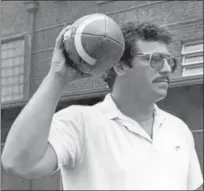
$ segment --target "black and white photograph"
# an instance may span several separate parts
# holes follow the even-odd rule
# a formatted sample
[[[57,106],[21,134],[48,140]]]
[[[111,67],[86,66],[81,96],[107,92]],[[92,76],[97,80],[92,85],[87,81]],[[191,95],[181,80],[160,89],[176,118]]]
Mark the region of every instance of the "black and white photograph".
[[[36,0],[18,1],[0,0],[0,54],[1,124],[1,190],[192,190],[203,190],[203,0],[182,1],[166,0],[115,1],[111,0],[103,1],[74,1],[60,0],[46,1]]]

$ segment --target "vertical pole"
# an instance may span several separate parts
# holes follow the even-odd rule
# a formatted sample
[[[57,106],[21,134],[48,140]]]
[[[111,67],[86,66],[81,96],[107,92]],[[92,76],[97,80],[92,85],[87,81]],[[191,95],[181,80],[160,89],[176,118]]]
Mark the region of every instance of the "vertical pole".
[[[23,2],[24,6],[25,5],[27,13],[26,16],[26,20],[27,34],[25,37],[25,44],[26,42],[25,49],[25,77],[25,86],[26,90],[25,91],[25,95],[26,99],[29,99],[31,94],[31,88],[32,70],[33,65],[32,58],[33,44],[35,36],[35,23],[36,13],[38,8],[39,2],[37,2],[34,0],[32,1]],[[29,190],[32,190],[33,186],[33,183],[30,179]]]
[[[37,2],[34,0],[32,1],[23,2],[24,6],[25,5],[27,13],[26,16],[26,20],[27,34],[25,37],[26,44],[25,47],[25,68],[25,79],[26,87],[25,96],[28,100],[30,98],[31,92],[31,82],[32,76],[33,60],[32,58],[33,44],[35,37],[35,22],[36,14],[39,4],[39,2]]]

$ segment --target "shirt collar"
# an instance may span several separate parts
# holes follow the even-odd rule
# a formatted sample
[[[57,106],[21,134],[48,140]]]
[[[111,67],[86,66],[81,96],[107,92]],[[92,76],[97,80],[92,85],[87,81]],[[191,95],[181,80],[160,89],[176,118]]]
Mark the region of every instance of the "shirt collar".
[[[105,97],[105,98],[102,103],[103,107],[102,106],[103,113],[105,113],[109,119],[122,118],[124,115],[118,108],[112,98],[111,93],[108,93]],[[157,120],[157,122],[162,123],[166,118],[166,116],[162,110],[155,104],[154,105],[154,112],[155,120]]]
[[[120,117],[122,113],[120,111],[117,107],[115,103],[112,98],[111,93],[108,93],[105,97],[105,98],[102,103],[102,105],[103,113],[106,114],[109,119],[113,119],[118,118]]]

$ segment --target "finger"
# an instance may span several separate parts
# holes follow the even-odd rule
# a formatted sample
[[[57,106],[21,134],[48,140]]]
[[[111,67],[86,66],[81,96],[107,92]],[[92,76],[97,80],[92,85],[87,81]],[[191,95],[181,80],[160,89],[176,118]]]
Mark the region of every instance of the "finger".
[[[67,31],[71,29],[71,26],[69,25],[65,27],[59,34],[56,40],[55,48],[61,49],[63,46],[63,41],[64,35]]]
[[[66,31],[70,29],[70,26],[68,26],[64,28],[59,34],[56,40],[56,42],[55,47],[60,49],[61,47],[62,49],[64,35]]]

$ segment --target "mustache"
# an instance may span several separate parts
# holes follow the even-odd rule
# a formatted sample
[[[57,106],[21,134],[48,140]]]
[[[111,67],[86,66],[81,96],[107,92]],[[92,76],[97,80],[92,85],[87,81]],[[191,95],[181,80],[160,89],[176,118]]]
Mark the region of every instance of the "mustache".
[[[170,79],[169,76],[161,76],[159,77],[154,79],[153,82],[158,82],[167,81],[168,85],[170,83]]]

